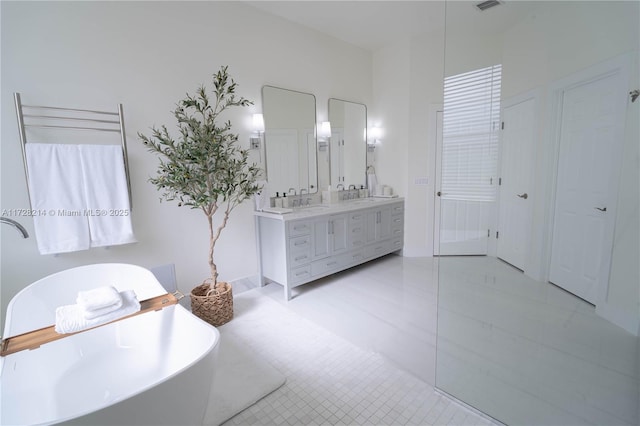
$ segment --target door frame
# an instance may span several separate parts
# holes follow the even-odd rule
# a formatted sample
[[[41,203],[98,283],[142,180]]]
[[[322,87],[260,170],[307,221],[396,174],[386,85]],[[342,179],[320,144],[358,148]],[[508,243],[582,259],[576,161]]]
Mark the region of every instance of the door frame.
[[[427,201],[432,204],[432,208],[427,207],[427,212],[433,212],[432,220],[427,219],[427,224],[432,226],[427,226],[427,241],[432,241],[431,248],[433,256],[439,256],[440,232],[440,216],[441,210],[440,199],[436,194],[441,185],[441,159],[438,141],[438,136],[442,134],[442,126],[441,126],[443,110],[443,104],[431,104],[429,107],[428,120],[429,128],[433,129],[429,134],[432,142],[428,144],[429,148],[428,154],[432,153],[433,163],[432,171],[430,174],[432,184]],[[440,114],[440,119],[437,118]]]
[[[620,92],[621,97],[625,96],[629,83],[632,58],[631,54],[623,54],[574,73],[551,84],[548,93],[549,119],[548,140],[550,145],[548,161],[548,169],[546,186],[548,197],[543,198],[547,202],[544,228],[545,241],[543,247],[543,261],[541,265],[541,275],[545,281],[549,280],[556,200],[556,189],[559,163],[563,97],[564,92],[581,85],[589,83],[613,74],[620,74],[620,85],[625,87]],[[599,286],[596,293],[596,306],[607,303],[611,261],[611,256],[600,272],[603,285]],[[621,160],[624,141],[624,125],[618,131],[617,137],[621,140],[613,157]],[[615,226],[617,210],[617,203],[610,208],[611,224],[609,230],[612,239],[615,234]],[[618,196],[617,192],[619,188],[620,170],[619,164],[612,167],[612,181],[617,182],[615,200]],[[626,116],[627,97],[625,97],[624,102],[620,101],[620,105],[626,105],[618,112]]]

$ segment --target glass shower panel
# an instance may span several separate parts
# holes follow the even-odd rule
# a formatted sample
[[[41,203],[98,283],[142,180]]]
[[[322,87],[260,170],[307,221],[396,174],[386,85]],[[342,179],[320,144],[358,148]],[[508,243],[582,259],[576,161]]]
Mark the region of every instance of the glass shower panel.
[[[477,256],[447,255],[442,248],[444,229],[440,227],[436,387],[505,424],[567,425],[608,424],[637,425],[639,421],[640,315],[640,273],[636,264],[640,254],[640,235],[638,211],[640,188],[638,163],[628,159],[640,157],[638,139],[640,125],[639,102],[632,103],[628,93],[639,86],[640,3],[595,1],[542,2],[534,1],[505,2],[481,12],[472,1],[446,1],[445,78],[502,63],[501,116],[510,118],[500,124],[495,205],[489,210],[486,254]],[[562,115],[562,91],[573,81],[589,83],[587,76],[611,74],[609,63],[620,64],[620,75],[629,89],[619,94],[626,99],[626,122],[618,136],[623,139],[622,178],[614,190],[619,191],[614,242],[609,280],[600,282],[595,306],[549,282],[548,272],[552,251],[554,201],[559,152],[567,142],[558,136]],[[501,259],[500,238],[517,225],[532,235],[521,264],[516,267]],[[534,185],[526,191],[506,193],[503,179],[511,179],[528,169]],[[516,137],[533,141],[531,156],[505,155]],[[499,206],[513,200],[524,203],[530,214],[516,215]],[[441,223],[466,219],[461,210],[441,211]],[[586,101],[581,105],[587,109],[606,109],[608,104]],[[503,164],[504,158],[521,158],[522,165]],[[533,99],[526,108],[503,110]],[[576,252],[583,245],[578,241],[571,243]],[[530,134],[503,131],[506,127]]]

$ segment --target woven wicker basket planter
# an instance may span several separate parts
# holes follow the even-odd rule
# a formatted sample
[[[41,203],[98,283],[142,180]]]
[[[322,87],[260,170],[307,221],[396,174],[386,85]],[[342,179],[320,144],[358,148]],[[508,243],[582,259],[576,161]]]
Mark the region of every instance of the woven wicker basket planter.
[[[233,301],[232,288],[230,284],[225,282],[218,282],[214,289],[207,279],[204,283],[192,289],[190,296],[192,312],[197,316],[210,324],[214,326],[220,326],[230,321],[233,317]]]

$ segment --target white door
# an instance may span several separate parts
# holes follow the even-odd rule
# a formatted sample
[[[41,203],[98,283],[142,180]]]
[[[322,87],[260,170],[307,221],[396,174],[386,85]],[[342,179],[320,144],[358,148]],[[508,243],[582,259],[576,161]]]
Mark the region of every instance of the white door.
[[[620,70],[605,74],[565,88],[561,93],[558,166],[549,280],[555,284],[594,304],[599,290],[608,285],[619,177],[626,103],[627,97],[625,79]]]
[[[443,111],[436,111],[436,161],[435,168],[436,182],[435,186],[436,192],[434,207],[434,255],[486,255],[488,246],[490,212],[491,214],[491,203],[486,202],[460,198],[442,191],[442,172],[443,140],[442,135]],[[449,172],[453,170],[453,167],[448,167]],[[465,169],[463,164],[460,169]]]
[[[441,157],[440,238],[439,255],[486,255],[488,251],[490,224],[495,217],[497,190],[498,154],[501,78],[501,65],[496,65],[445,78],[444,89],[443,128],[441,149],[438,150]]]
[[[499,190],[497,257],[524,271],[527,256],[531,240],[533,180],[534,144],[536,128],[536,98],[532,93],[504,102],[503,121],[501,159],[501,172]]]

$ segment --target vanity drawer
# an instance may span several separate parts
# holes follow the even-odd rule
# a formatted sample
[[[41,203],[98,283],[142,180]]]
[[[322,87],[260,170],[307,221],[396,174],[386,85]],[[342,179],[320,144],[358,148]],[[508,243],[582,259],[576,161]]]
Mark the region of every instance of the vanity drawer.
[[[311,235],[306,235],[298,237],[289,238],[289,249],[291,253],[305,251],[310,251],[311,247]]]
[[[404,220],[403,216],[392,216],[391,221],[391,237],[395,237],[402,236],[404,231]]]
[[[350,248],[356,248],[361,247],[365,244],[366,240],[365,225],[364,220],[360,223],[350,224],[348,230],[348,243]]]
[[[306,251],[295,252],[289,253],[289,265],[294,268],[299,266],[304,265],[309,263],[311,259],[311,254],[310,250],[304,250]]]
[[[307,220],[301,221],[293,221],[288,223],[288,231],[290,237],[294,237],[307,234],[310,234],[312,227],[311,221]]]
[[[365,215],[366,214],[360,211],[355,211],[357,212],[353,212],[349,213],[348,217],[349,225],[353,224],[355,225],[364,223]]]
[[[291,269],[289,273],[289,281],[293,284],[295,284],[307,281],[311,279],[311,265],[307,265],[302,267]]]
[[[390,241],[390,250],[393,251],[399,250],[403,248],[403,238],[399,237],[401,238],[395,238]]]
[[[392,205],[391,212],[392,215],[399,215],[404,213],[404,203],[400,203]]]
[[[365,258],[365,251],[363,248],[362,250],[358,250],[353,252],[348,253],[344,255],[345,259],[347,265],[356,265],[361,263],[364,262]]]
[[[311,264],[311,271],[313,276],[323,275],[328,272],[338,270],[345,264],[343,256],[335,256],[316,261]]]
[[[383,255],[389,253],[391,244],[391,241],[387,240],[379,243],[368,246],[365,251],[365,258],[375,258]]]

